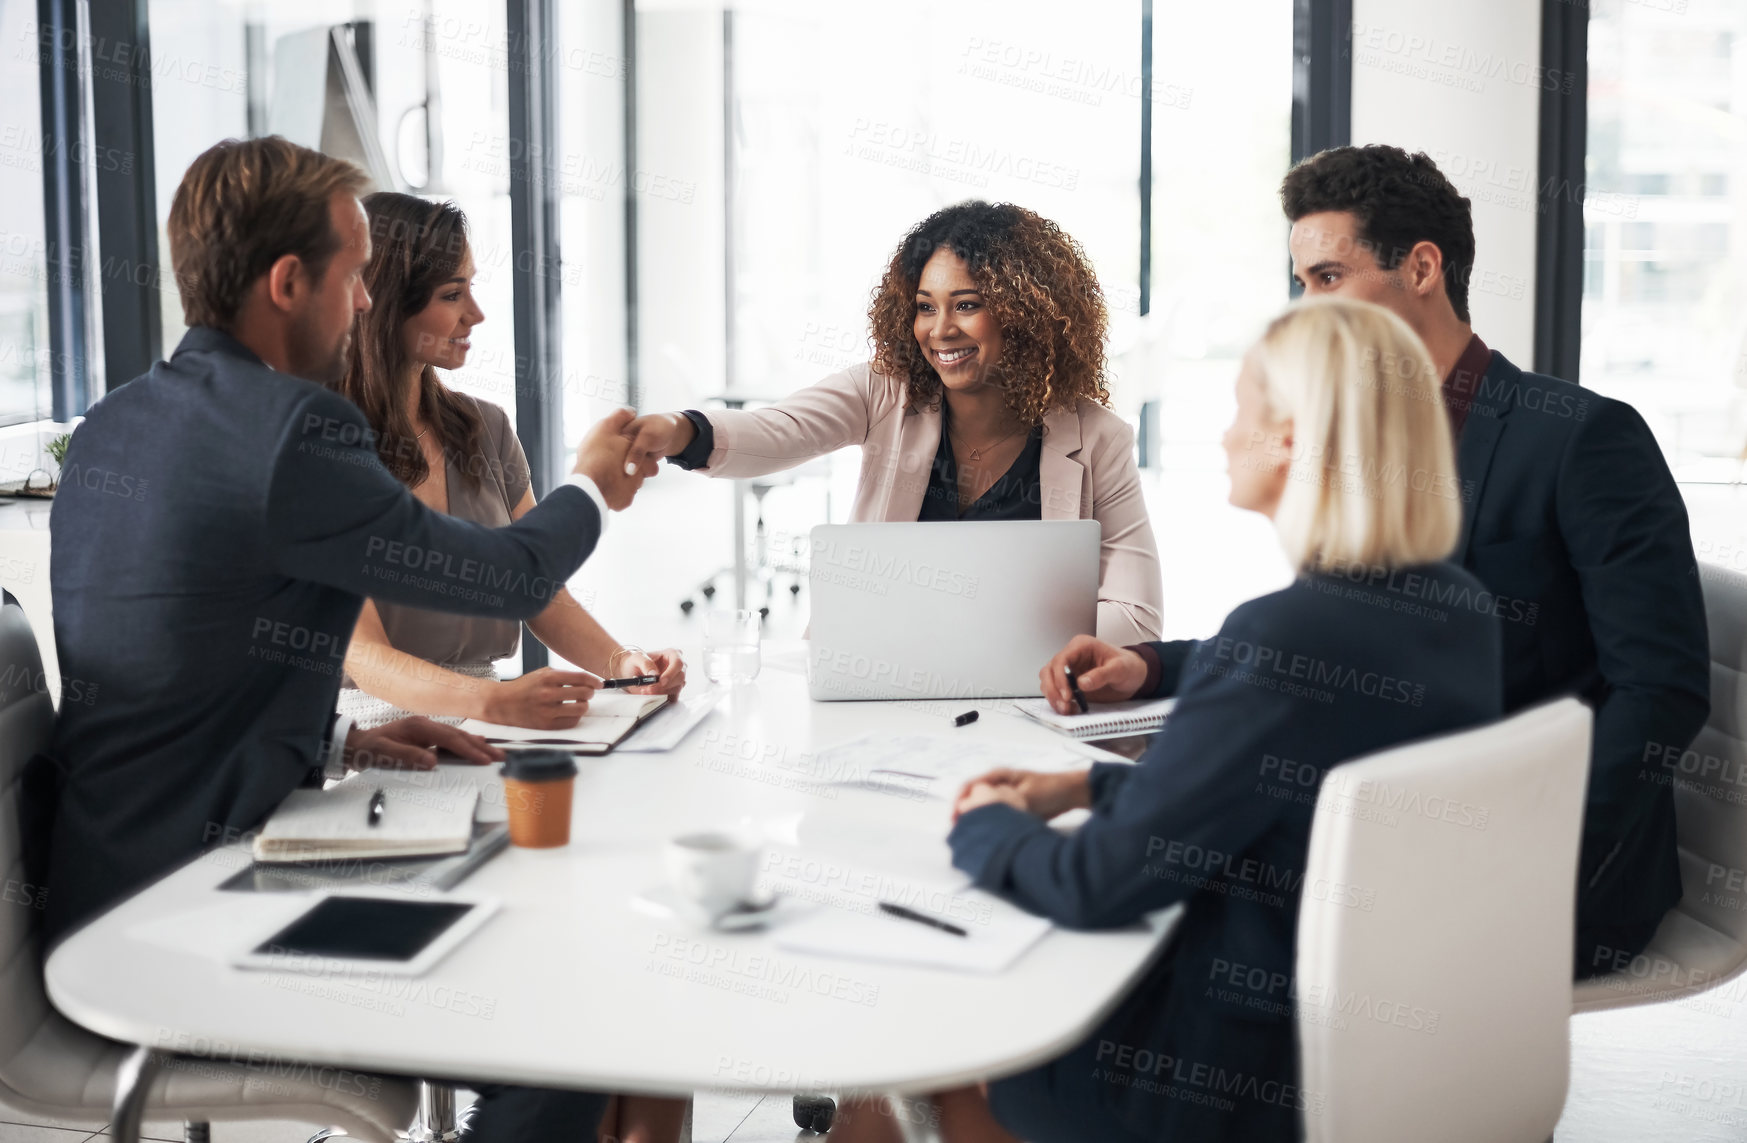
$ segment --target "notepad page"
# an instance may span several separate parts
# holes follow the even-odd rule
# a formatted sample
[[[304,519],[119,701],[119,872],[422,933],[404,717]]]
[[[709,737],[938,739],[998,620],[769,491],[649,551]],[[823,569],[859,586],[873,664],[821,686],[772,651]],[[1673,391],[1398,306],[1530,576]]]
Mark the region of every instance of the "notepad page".
[[[589,710],[575,727],[558,730],[543,730],[492,723],[477,719],[467,719],[459,727],[464,731],[497,741],[501,745],[524,743],[531,745],[556,745],[560,743],[573,743],[579,746],[612,746],[627,735],[641,719],[664,705],[669,697],[665,695],[635,695],[617,691],[600,691],[589,703]]]

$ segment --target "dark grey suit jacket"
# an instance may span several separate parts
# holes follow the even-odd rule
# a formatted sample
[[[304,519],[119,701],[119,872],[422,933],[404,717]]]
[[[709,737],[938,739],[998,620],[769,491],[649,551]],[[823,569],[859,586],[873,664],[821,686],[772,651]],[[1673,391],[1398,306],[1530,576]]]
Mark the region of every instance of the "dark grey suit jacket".
[[[50,754],[32,785],[33,846],[48,866],[46,932],[50,940],[205,849],[253,828],[321,763],[350,634],[366,596],[429,609],[525,619],[538,614],[593,549],[602,524],[596,505],[580,488],[562,487],[509,528],[488,529],[427,508],[380,464],[366,420],[352,403],[316,384],[273,371],[232,337],[211,328],[194,328],[169,360],[98,401],[72,439],[51,517],[54,626],[65,689]]]

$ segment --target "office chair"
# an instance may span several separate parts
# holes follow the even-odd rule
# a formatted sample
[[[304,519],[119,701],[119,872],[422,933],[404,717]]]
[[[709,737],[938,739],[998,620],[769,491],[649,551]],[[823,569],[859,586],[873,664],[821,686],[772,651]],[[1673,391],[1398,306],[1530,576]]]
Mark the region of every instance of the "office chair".
[[[1657,754],[1645,760],[1644,771],[1673,785],[1683,897],[1662,921],[1648,949],[1619,971],[1576,983],[1572,1008],[1577,1014],[1675,1000],[1714,988],[1747,972],[1747,895],[1740,891],[1747,874],[1747,780],[1747,577],[1717,565],[1699,564],[1711,655],[1711,709],[1706,724],[1688,750],[1677,758]]]
[[[1302,886],[1295,979],[1302,1075],[1300,1096],[1307,1143],[1474,1143],[1540,1143],[1550,1138],[1563,1108],[1569,1080],[1569,1007],[1577,857],[1590,752],[1592,713],[1568,697],[1490,725],[1381,752],[1331,769],[1319,794]]]
[[[209,1119],[294,1120],[340,1124],[353,1138],[392,1143],[414,1115],[414,1085],[401,1080],[381,1079],[370,1096],[276,1075],[266,1084],[264,1074],[243,1064],[163,1053],[106,1040],[66,1020],[51,1005],[45,993],[38,931],[43,889],[28,886],[24,862],[21,815],[26,763],[48,747],[55,711],[42,679],[40,655],[24,612],[10,593],[0,592],[0,879],[31,903],[0,903],[0,1059],[0,1102],[23,1112],[89,1123],[94,1131],[107,1124],[116,1143],[137,1143],[143,1118],[183,1119],[189,1143],[205,1143]]]

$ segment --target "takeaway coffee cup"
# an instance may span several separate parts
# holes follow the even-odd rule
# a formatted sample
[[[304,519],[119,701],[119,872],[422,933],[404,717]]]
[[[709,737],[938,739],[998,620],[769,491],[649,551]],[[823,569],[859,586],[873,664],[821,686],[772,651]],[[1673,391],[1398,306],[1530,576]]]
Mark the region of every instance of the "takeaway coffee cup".
[[[573,756],[567,751],[552,749],[508,750],[502,773],[511,842],[516,846],[530,848],[551,848],[564,846],[569,843],[573,788],[577,769]]]
[[[669,881],[674,891],[712,916],[719,916],[752,899],[758,868],[759,848],[745,839],[727,831],[716,830],[688,833],[673,838],[666,848],[666,865]]]

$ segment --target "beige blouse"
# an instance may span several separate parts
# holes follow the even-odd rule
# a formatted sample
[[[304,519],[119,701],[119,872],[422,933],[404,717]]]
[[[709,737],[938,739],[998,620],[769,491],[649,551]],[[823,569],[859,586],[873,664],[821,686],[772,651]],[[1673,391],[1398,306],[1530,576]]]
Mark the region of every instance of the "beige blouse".
[[[531,485],[526,456],[503,407],[471,397],[483,421],[482,453],[467,457],[449,454],[445,468],[449,514],[489,527],[504,527],[512,522],[511,512]],[[520,622],[463,615],[374,601],[392,648],[445,667],[480,666],[514,654],[519,644]],[[463,476],[463,464],[478,474],[478,487],[469,485]],[[348,676],[343,685],[357,687]]]

